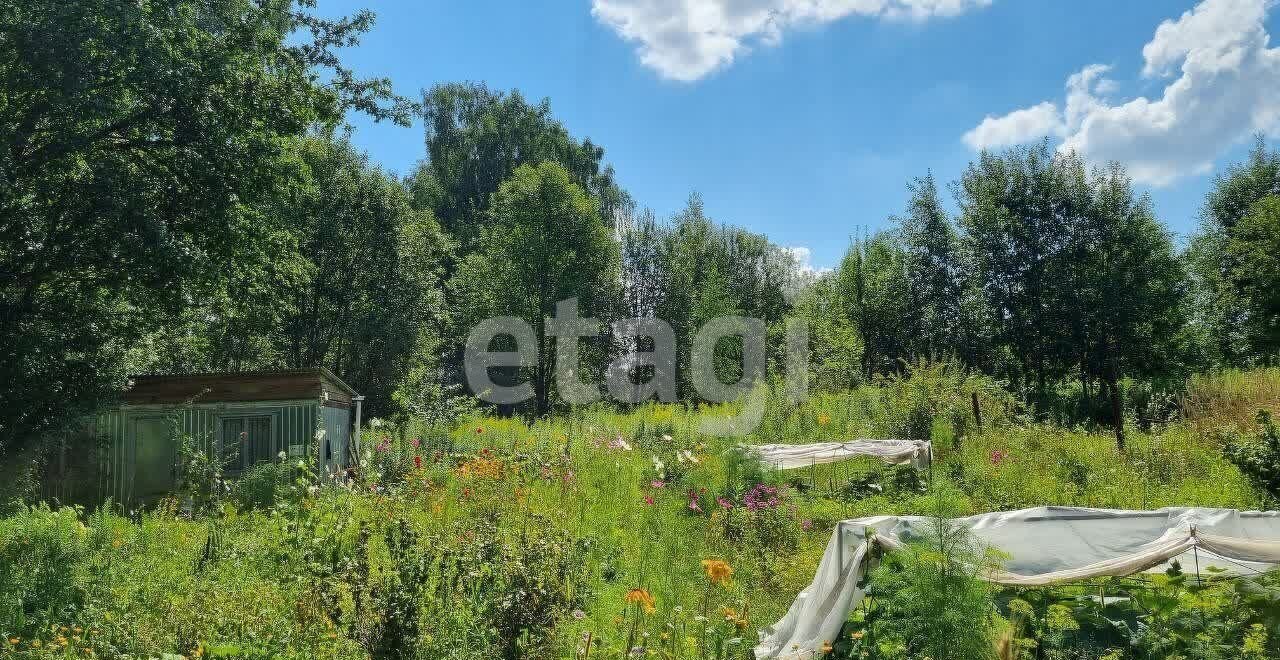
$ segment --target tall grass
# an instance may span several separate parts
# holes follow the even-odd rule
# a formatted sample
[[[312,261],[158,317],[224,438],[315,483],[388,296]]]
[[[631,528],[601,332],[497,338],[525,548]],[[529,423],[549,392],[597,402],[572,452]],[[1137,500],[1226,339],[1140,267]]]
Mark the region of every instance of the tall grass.
[[[893,485],[897,473],[867,459],[786,471],[768,470],[736,451],[736,445],[924,435],[935,442],[932,490],[958,490],[957,514],[1055,504],[1129,508],[1187,505],[1253,508],[1261,500],[1249,482],[1190,426],[1175,424],[1157,433],[1133,433],[1127,452],[1118,452],[1109,433],[1094,434],[1026,424],[994,384],[932,367],[914,377],[793,402],[771,392],[765,397],[759,425],[744,437],[716,437],[700,433],[699,420],[741,412],[742,406],[643,405],[623,412],[598,404],[536,422],[475,415],[446,428],[418,423],[365,429],[363,480],[350,484],[318,483],[312,488],[290,487],[273,478],[278,496],[274,506],[236,490],[218,517],[188,520],[173,505],[132,521],[103,513],[87,518],[82,532],[69,514],[31,511],[0,522],[0,557],[8,550],[20,572],[11,594],[0,593],[1,634],[15,637],[23,654],[66,635],[61,629],[89,631],[75,640],[102,657],[127,653],[138,657],[230,649],[262,656],[363,657],[403,640],[424,657],[481,658],[496,657],[625,658],[638,646],[661,657],[746,658],[758,629],[777,620],[811,578],[834,525],[841,519],[880,514],[928,514],[928,497],[918,489]],[[53,569],[75,587],[52,602],[33,602],[31,585]],[[776,505],[748,511],[746,492],[760,486],[779,489]],[[734,570],[731,579],[712,579],[702,561],[725,561]],[[537,611],[539,623],[517,638],[503,632]],[[985,416],[980,429],[971,414],[974,394]],[[45,545],[34,549],[16,544],[19,534]],[[853,488],[880,480],[884,489]]]
[[[1182,404],[1184,418],[1197,428],[1203,430],[1218,426],[1229,426],[1239,429],[1253,429],[1256,425],[1256,414],[1260,409],[1280,413],[1280,366],[1250,370],[1230,369],[1195,375],[1189,379]]]

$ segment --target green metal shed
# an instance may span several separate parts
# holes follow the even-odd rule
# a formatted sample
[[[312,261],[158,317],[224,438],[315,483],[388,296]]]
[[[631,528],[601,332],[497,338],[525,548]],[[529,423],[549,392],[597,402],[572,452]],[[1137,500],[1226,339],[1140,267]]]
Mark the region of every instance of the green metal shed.
[[[350,464],[353,414],[357,424],[362,397],[326,368],[267,371],[133,376],[120,406],[97,416],[93,430],[107,441],[98,474],[100,495],[130,506],[170,493],[175,489],[181,436],[186,436],[225,465],[224,472],[232,478],[257,463],[277,460],[282,451],[292,460],[315,458],[318,474],[337,474]]]

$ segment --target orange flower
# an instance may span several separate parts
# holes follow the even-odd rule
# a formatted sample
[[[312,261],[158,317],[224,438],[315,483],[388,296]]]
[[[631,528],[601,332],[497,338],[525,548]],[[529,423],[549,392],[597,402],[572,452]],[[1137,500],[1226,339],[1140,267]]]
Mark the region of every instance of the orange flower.
[[[733,573],[732,567],[726,561],[715,559],[705,559],[701,562],[708,579],[712,582],[724,586],[728,584]]]
[[[628,603],[636,603],[647,613],[653,613],[656,609],[655,599],[646,589],[638,588],[634,588],[628,591],[624,599]]]

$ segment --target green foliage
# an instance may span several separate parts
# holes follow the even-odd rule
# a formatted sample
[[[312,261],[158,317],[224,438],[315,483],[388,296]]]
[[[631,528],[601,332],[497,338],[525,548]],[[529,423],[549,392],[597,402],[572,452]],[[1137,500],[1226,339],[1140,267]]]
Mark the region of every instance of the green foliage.
[[[1259,430],[1254,437],[1241,437],[1238,433],[1224,444],[1223,449],[1225,456],[1260,487],[1274,498],[1280,499],[1280,429],[1272,420],[1271,414],[1266,411],[1259,411],[1257,415]]]
[[[182,314],[190,303],[226,292],[233,272],[255,272],[254,282],[266,280],[289,227],[261,210],[261,203],[284,198],[291,178],[283,148],[314,124],[336,122],[347,106],[403,121],[408,108],[390,95],[387,81],[357,79],[340,62],[334,49],[354,43],[372,22],[370,13],[333,21],[313,15],[310,2],[227,2],[122,3],[100,0],[72,3],[39,0],[8,6],[0,19],[4,39],[0,70],[0,146],[7,155],[0,192],[0,315],[0,405],[13,412],[0,419],[0,452],[9,452],[109,401],[129,370],[148,361],[147,351],[135,351],[136,343]]]
[[[700,195],[691,195],[684,209],[665,224],[655,219],[651,213],[625,213],[620,220],[622,260],[622,304],[628,316],[660,318],[671,326],[677,340],[676,374],[672,374],[680,399],[695,399],[690,373],[691,348],[694,335],[706,323],[717,316],[738,315],[762,320],[771,331],[767,351],[777,365],[782,352],[782,335],[778,330],[793,309],[787,299],[804,285],[793,253],[769,242],[766,237],[734,226],[719,224],[707,216]],[[725,382],[736,382],[741,376],[741,340],[727,338],[717,348],[714,364],[717,373]],[[847,341],[849,327],[841,330]],[[814,341],[824,341],[820,333]],[[648,378],[647,372],[636,376]]]
[[[38,506],[0,520],[0,630],[18,634],[28,634],[46,627],[49,623],[61,621],[81,604],[88,575],[82,562],[91,542],[90,535],[78,518],[76,510],[68,508],[53,510],[46,506]]]
[[[514,316],[526,320],[534,329],[541,361],[526,373],[535,393],[534,411],[540,414],[550,410],[555,360],[554,337],[547,332],[546,319],[555,316],[558,301],[577,299],[580,317],[595,318],[615,305],[619,257],[610,226],[600,217],[597,202],[571,179],[568,172],[554,161],[518,167],[494,195],[487,225],[476,249],[460,266],[458,288],[470,301],[464,327],[487,317]]]
[[[598,202],[602,216],[608,218],[626,201],[625,194],[616,185],[611,167],[602,166],[604,150],[589,140],[576,140],[552,114],[547,99],[532,105],[518,92],[493,91],[483,84],[453,83],[436,86],[423,92],[422,108],[425,121],[426,160],[410,178],[409,186],[415,198],[415,206],[431,210],[451,236],[458,241],[463,255],[474,251],[492,217],[487,215],[493,196],[521,165],[537,166],[545,162],[558,164],[575,184]]]
[[[1194,330],[1208,362],[1225,366],[1250,366],[1273,359],[1276,351],[1275,260],[1276,195],[1280,195],[1280,153],[1268,148],[1261,135],[1245,162],[1233,166],[1217,179],[1207,196],[1200,231],[1194,238],[1188,251],[1188,261],[1197,286],[1194,304]]]
[[[294,466],[286,461],[257,463],[240,474],[231,486],[227,499],[240,511],[266,510],[272,507],[281,493],[292,481]]]
[[[933,523],[929,536],[907,550],[888,554],[869,576],[867,592],[871,605],[849,635],[842,635],[835,657],[846,657],[905,658],[929,657],[938,659],[973,660],[995,657],[994,647],[995,627],[992,588],[980,576],[998,564],[998,559],[979,546],[964,528],[950,524],[949,519],[960,509],[945,493],[930,497]]]
[[[235,657],[582,657],[621,659],[636,645],[681,658],[744,658],[758,628],[776,620],[812,576],[836,520],[884,513],[955,515],[1045,503],[1137,508],[1189,503],[1250,509],[1258,497],[1241,472],[1184,428],[1136,434],[1123,454],[1104,436],[1019,426],[1000,414],[998,390],[942,365],[916,365],[910,372],[923,399],[936,410],[935,435],[951,434],[948,407],[977,391],[991,413],[982,430],[970,428],[959,448],[940,443],[927,496],[919,488],[925,476],[905,467],[881,472],[882,490],[843,500],[838,489],[869,465],[835,464],[792,472],[767,469],[733,448],[738,444],[880,434],[906,402],[888,388],[870,386],[797,404],[776,393],[767,398],[764,425],[745,440],[699,436],[698,419],[721,408],[646,404],[625,415],[599,405],[529,424],[513,418],[471,417],[448,429],[382,424],[366,430],[367,468],[355,483],[328,483],[297,464],[255,467],[233,486],[225,506],[180,512],[176,499],[131,520],[103,511],[84,518],[76,510],[37,508],[0,521],[11,563],[4,606],[25,602],[22,626],[0,622],[0,633],[37,658],[33,643],[90,647],[99,657],[219,654]],[[973,549],[952,534],[919,553],[885,560],[883,591],[870,602],[894,601],[880,619],[858,620],[833,645],[892,655],[935,646],[942,634],[922,629],[928,609],[944,610],[956,653],[988,652],[1009,629],[976,584],[951,564]],[[1043,602],[1021,595],[1033,608],[1018,635],[1048,649],[1126,647],[1143,629],[1103,628],[1106,612],[1091,614],[1066,590]],[[1230,626],[1212,634],[1243,649],[1246,633],[1269,654],[1274,636],[1254,634],[1252,624],[1270,626],[1261,601],[1209,618]],[[710,581],[702,560],[724,560],[733,570],[729,580]],[[1067,606],[1081,630],[1070,630],[1067,617],[1052,604]],[[633,595],[637,588],[653,599],[653,612]]]

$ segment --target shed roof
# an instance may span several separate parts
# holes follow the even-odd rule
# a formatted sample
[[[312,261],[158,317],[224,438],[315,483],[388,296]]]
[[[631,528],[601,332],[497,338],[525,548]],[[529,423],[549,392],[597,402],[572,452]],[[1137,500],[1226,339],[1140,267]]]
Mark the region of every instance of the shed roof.
[[[312,399],[324,399],[336,402],[349,403],[358,393],[325,367],[316,368],[260,371],[175,374],[143,374],[130,377],[131,384],[122,397],[125,404],[165,404]]]

